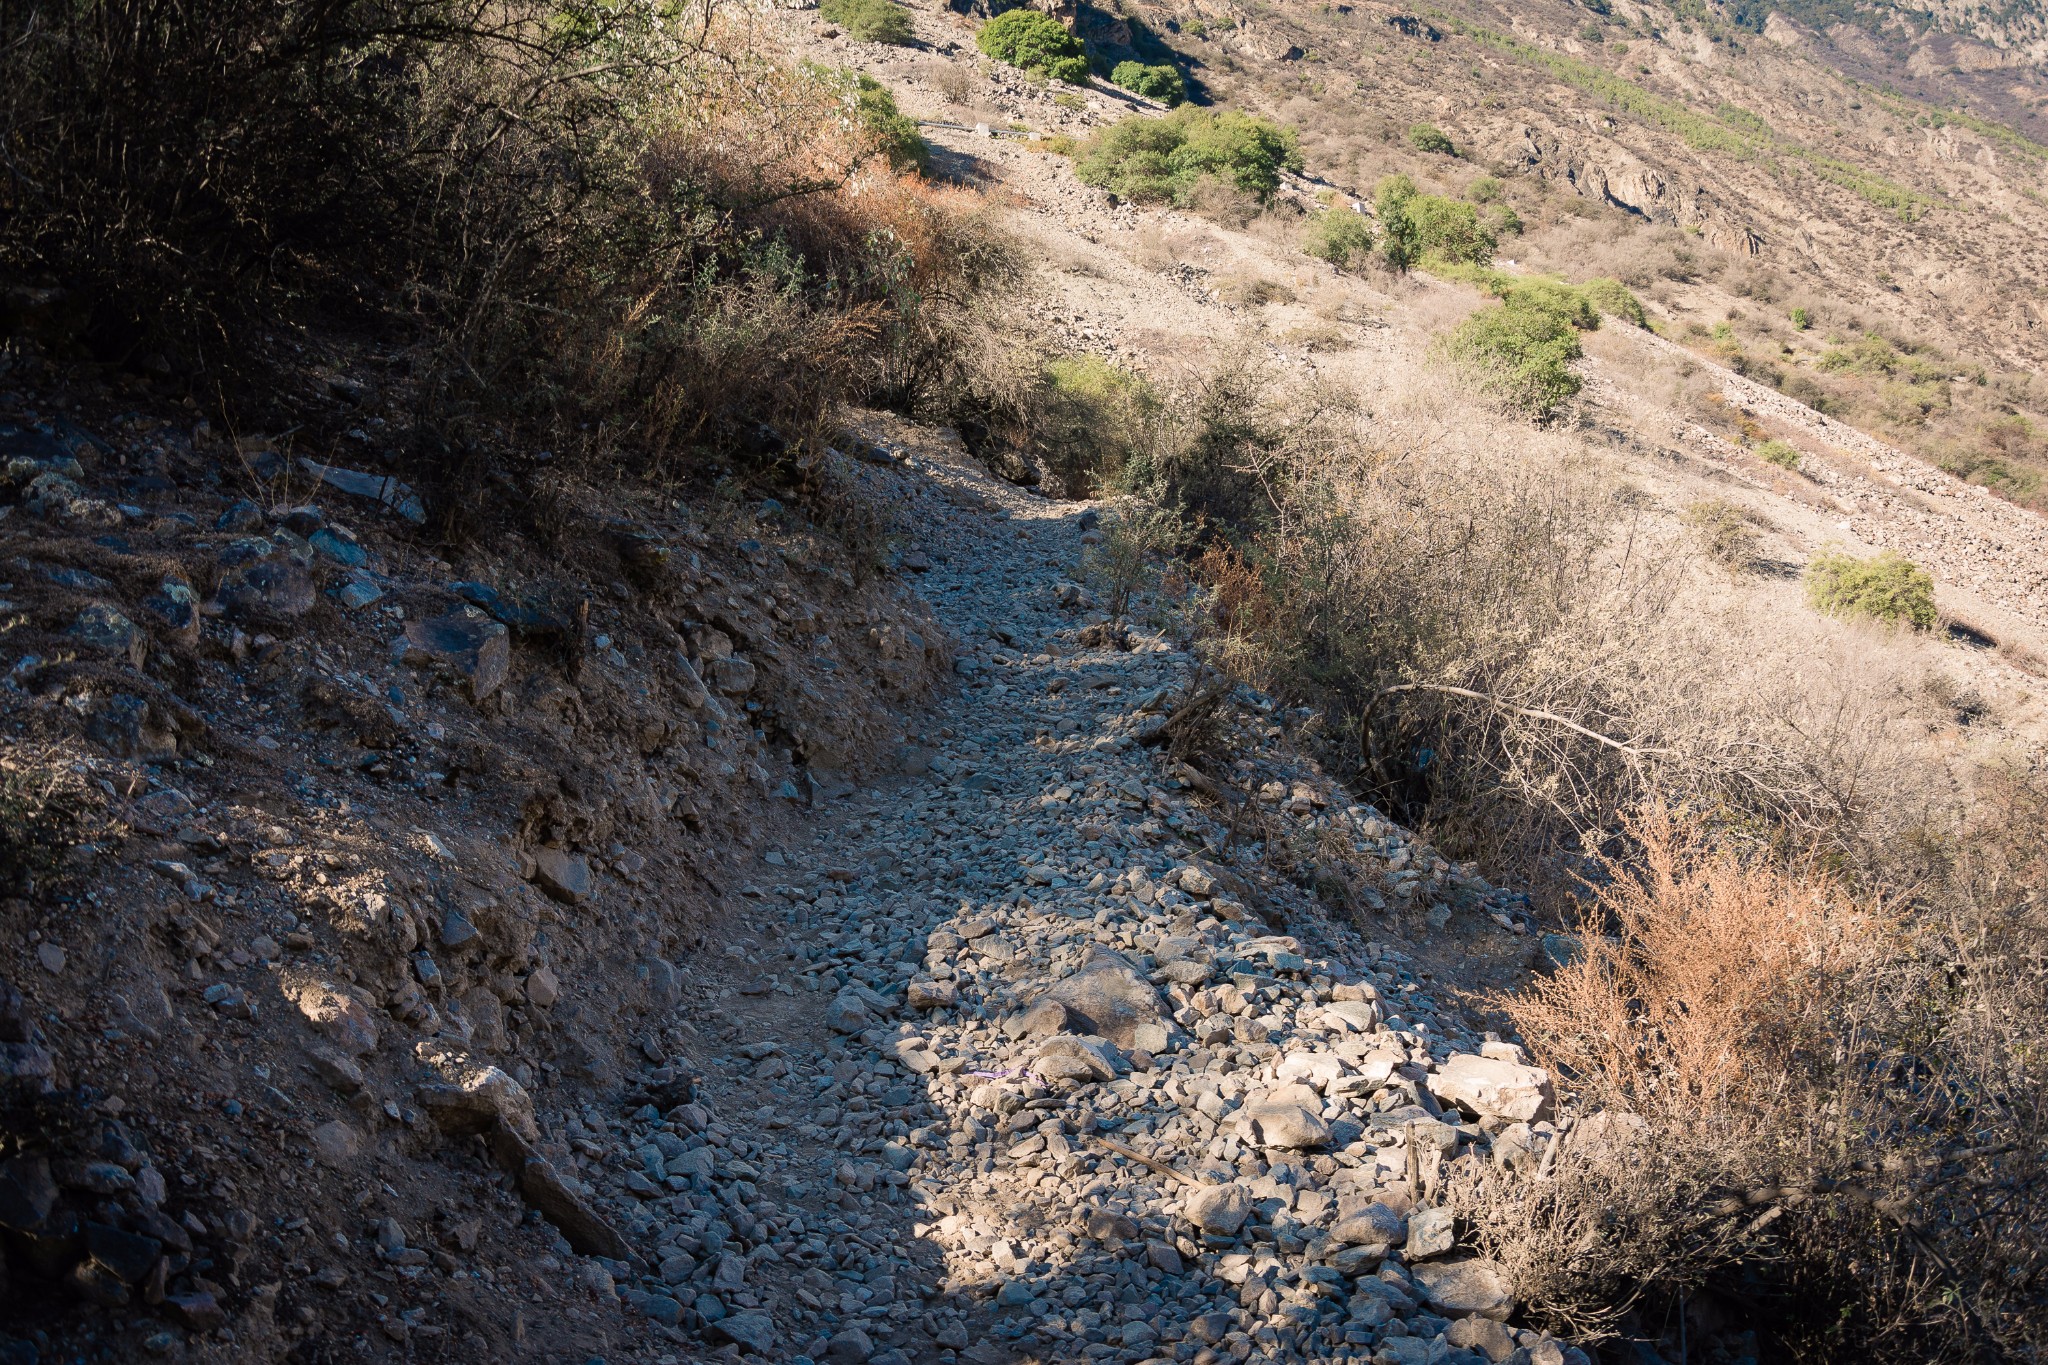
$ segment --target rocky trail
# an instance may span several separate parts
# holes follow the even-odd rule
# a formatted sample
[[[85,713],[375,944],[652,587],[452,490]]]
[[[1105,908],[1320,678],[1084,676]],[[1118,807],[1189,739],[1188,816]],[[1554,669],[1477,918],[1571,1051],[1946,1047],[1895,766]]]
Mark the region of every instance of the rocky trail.
[[[1196,684],[1196,661],[1168,639],[1138,635],[1129,651],[1077,641],[1071,575],[1097,514],[1030,495],[963,467],[911,456],[912,473],[972,488],[950,519],[923,527],[923,593],[962,645],[960,690],[943,705],[926,771],[836,800],[791,843],[768,849],[745,898],[757,911],[711,969],[689,973],[678,1015],[699,1030],[695,1100],[667,1111],[564,1114],[562,1134],[600,1167],[609,1213],[640,1247],[641,1275],[615,1264],[616,1290],[652,1336],[725,1344],[722,1354],[837,1362],[1159,1360],[1564,1361],[1576,1350],[1503,1324],[1513,1305],[1489,1264],[1455,1252],[1448,1211],[1431,1207],[1448,1161],[1534,1161],[1554,1136],[1551,1084],[1508,1044],[1472,1035],[1421,961],[1326,914],[1310,892],[1264,873],[1196,793],[1204,779],[1149,743]],[[1337,840],[1386,871],[1369,900],[1487,942],[1466,964],[1527,960],[1517,901],[1438,859],[1289,755],[1286,717],[1246,693],[1228,703],[1251,732],[1238,775],[1278,837]]]

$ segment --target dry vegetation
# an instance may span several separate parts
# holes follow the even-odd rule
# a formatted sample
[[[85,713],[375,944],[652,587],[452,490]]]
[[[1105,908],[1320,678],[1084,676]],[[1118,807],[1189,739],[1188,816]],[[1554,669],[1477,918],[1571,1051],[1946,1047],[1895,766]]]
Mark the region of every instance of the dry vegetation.
[[[0,132],[10,149],[0,259],[17,278],[62,291],[78,326],[50,341],[159,376],[201,398],[227,429],[277,429],[301,417],[292,400],[314,358],[279,334],[302,328],[346,360],[366,355],[412,392],[411,470],[452,516],[470,501],[487,456],[535,448],[641,474],[688,475],[730,456],[813,451],[836,404],[850,399],[933,406],[960,380],[949,335],[1016,267],[970,201],[898,172],[920,149],[885,95],[845,75],[771,60],[738,6],[598,7],[566,21],[550,5],[424,0],[402,5],[201,3],[28,8],[1,57]]]
[[[2022,831],[2045,812],[2040,778],[1958,740],[1956,690],[1937,642],[1800,609],[1763,623],[1730,588],[1757,564],[1757,520],[1723,501],[1662,510],[1614,477],[1579,437],[1488,414],[1424,373],[1349,403],[1226,363],[1173,396],[1142,460],[1145,493],[1183,516],[1207,590],[1206,649],[1228,673],[1321,710],[1327,756],[1358,792],[1430,833],[1442,848],[1534,884],[1585,945],[1577,963],[1495,1003],[1575,1093],[1579,1131],[1544,1163],[1455,1172],[1460,1211],[1553,1327],[1590,1335],[1679,1313],[1708,1335],[1758,1326],[1795,1358],[1965,1359],[2039,1351],[2048,1274],[2036,1234],[2048,1212],[2048,1089],[2031,1042],[2047,1024],[2048,874]],[[1301,876],[1343,875],[1309,852]]]

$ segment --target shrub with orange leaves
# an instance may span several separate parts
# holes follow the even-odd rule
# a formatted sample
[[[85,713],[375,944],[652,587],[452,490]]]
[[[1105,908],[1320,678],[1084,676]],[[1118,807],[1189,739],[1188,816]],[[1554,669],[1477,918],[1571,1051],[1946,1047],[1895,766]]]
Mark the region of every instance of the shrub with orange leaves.
[[[1544,1061],[1600,1098],[1646,1113],[1725,1113],[1771,1103],[1820,1078],[1834,1060],[1831,1039],[1844,980],[1869,965],[1885,930],[1882,907],[1854,898],[1819,871],[1715,846],[1660,803],[1632,818],[1627,829],[1638,854],[1625,865],[1611,859],[1582,923],[1578,959],[1499,1002]]]

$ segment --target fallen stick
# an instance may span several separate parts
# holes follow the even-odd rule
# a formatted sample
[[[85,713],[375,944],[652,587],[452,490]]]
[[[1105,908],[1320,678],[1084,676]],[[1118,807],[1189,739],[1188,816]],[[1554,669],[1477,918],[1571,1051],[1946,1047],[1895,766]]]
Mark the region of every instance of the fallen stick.
[[[1114,1153],[1141,1164],[1190,1187],[1199,1186],[1200,1182],[1164,1162],[1148,1156],[1125,1144],[1098,1134],[1090,1134],[1093,1139]]]

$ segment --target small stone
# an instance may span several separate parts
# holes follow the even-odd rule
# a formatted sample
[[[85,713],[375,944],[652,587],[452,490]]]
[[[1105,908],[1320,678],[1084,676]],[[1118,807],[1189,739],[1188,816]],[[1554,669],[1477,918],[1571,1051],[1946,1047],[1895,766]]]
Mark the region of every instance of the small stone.
[[[1453,1210],[1443,1207],[1432,1207],[1412,1212],[1407,1221],[1407,1234],[1404,1250],[1409,1260],[1415,1261],[1443,1255],[1449,1252],[1455,1244]]]
[[[1198,1187],[1183,1197],[1183,1214],[1205,1233],[1220,1237],[1235,1237],[1251,1214],[1252,1200],[1249,1191],[1238,1183]]]
[[[561,992],[559,981],[550,967],[542,966],[530,973],[525,983],[525,994],[529,1003],[541,1008],[549,1008],[559,1001]]]
[[[165,1295],[162,1306],[167,1315],[180,1325],[195,1333],[213,1332],[226,1324],[226,1315],[212,1294],[208,1292],[195,1291],[190,1293]]]
[[[353,1163],[360,1149],[360,1136],[352,1126],[340,1120],[333,1120],[315,1127],[310,1136],[314,1155],[317,1161],[331,1169],[343,1169]]]
[[[1022,1307],[1030,1304],[1035,1296],[1031,1286],[1022,1280],[1012,1278],[1004,1281],[996,1296],[996,1302],[999,1307]]]
[[[592,873],[588,861],[583,857],[558,848],[542,848],[534,852],[535,881],[550,897],[567,904],[577,904],[589,897],[593,889]]]
[[[53,942],[45,941],[37,946],[36,953],[39,964],[52,974],[61,974],[66,964],[67,956],[63,948]]]

